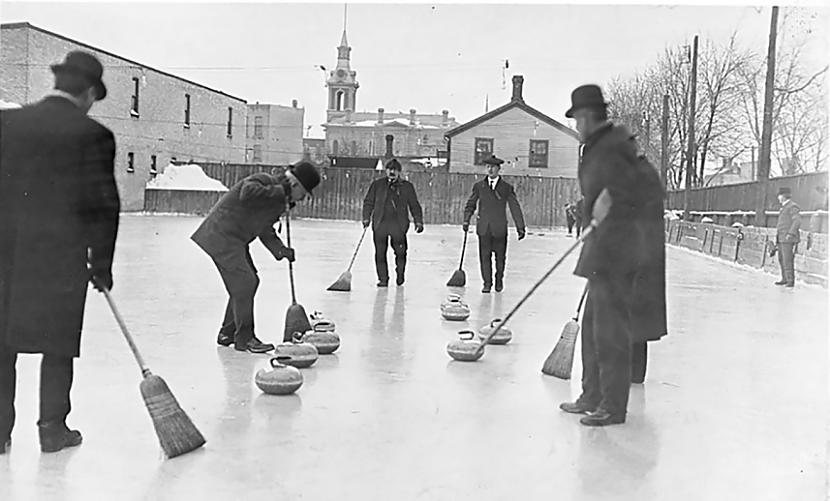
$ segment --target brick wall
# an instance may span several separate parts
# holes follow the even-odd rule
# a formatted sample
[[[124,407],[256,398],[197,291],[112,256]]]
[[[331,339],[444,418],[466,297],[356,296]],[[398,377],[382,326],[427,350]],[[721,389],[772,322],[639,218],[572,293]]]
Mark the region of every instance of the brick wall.
[[[450,145],[450,172],[481,173],[485,172],[484,166],[474,166],[475,137],[494,138],[493,146],[495,155],[507,161],[514,161],[514,165],[507,163],[502,165],[502,174],[527,175],[534,176],[576,178],[578,159],[578,139],[565,133],[517,108],[512,108],[470,129],[453,136]],[[530,139],[547,139],[549,143],[548,168],[528,168]]]
[[[267,164],[292,164],[303,158],[303,137],[304,109],[288,106],[264,104],[248,104],[247,141],[247,162],[253,163],[253,148],[258,145],[262,154],[258,163]],[[262,117],[262,136],[257,138],[255,132],[256,117]]]
[[[0,37],[0,98],[24,104],[39,100],[52,89],[54,81],[49,65],[59,63],[70,50],[84,50],[95,54],[104,66],[104,81],[108,88],[108,97],[93,106],[90,115],[111,129],[115,135],[117,145],[115,171],[124,211],[141,210],[144,204],[144,187],[150,178],[151,156],[155,154],[157,169],[160,173],[174,156],[178,160],[244,162],[246,105],[244,101],[90,47],[24,24],[2,26]],[[134,77],[139,79],[139,112],[137,117],[131,114],[131,100],[134,90]],[[185,93],[191,96],[190,128],[184,127]],[[228,107],[233,109],[232,135],[227,134]],[[134,172],[127,172],[128,152],[134,153]]]

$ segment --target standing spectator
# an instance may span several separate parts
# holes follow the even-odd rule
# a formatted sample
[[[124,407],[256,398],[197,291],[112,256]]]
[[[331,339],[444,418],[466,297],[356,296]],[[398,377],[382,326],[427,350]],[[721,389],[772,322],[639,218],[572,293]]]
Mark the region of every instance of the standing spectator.
[[[263,342],[256,337],[254,331],[254,297],[260,281],[249,250],[249,244],[257,237],[278,261],[285,258],[292,262],[295,258],[294,249],[285,246],[276,233],[273,226],[286,210],[286,206],[304,200],[320,182],[320,175],[316,168],[308,162],[301,162],[278,175],[257,173],[247,177],[235,184],[216,204],[190,238],[210,256],[219,272],[229,296],[217,340],[218,345],[227,346],[234,344],[237,351],[246,351],[252,353],[264,353],[274,349],[273,344]]]
[[[584,198],[580,198],[574,206],[573,212],[575,221],[576,233],[576,238],[580,237],[582,229],[584,222],[590,222],[590,218],[586,219],[583,214],[584,208]]]
[[[386,176],[372,182],[365,196],[363,206],[363,228],[368,227],[371,223],[374,237],[376,270],[378,279],[377,287],[387,287],[389,278],[387,258],[388,246],[390,241],[395,255],[396,273],[396,285],[404,285],[407,251],[408,245],[406,235],[410,225],[409,212],[414,220],[416,234],[424,231],[423,212],[413,185],[408,181],[401,178],[402,167],[394,157],[385,164]]]
[[[493,284],[492,255],[495,254],[495,290],[500,293],[503,289],[503,278],[505,269],[508,232],[506,214],[506,207],[510,208],[518,233],[518,240],[522,240],[526,233],[524,218],[513,186],[500,178],[499,173],[503,160],[492,155],[483,161],[487,168],[488,176],[473,184],[471,195],[465,206],[463,230],[468,231],[469,221],[478,207],[477,233],[479,241],[479,251],[480,265],[483,282],[482,293],[489,293]]]
[[[113,288],[112,263],[119,220],[120,201],[114,177],[115,140],[111,131],[86,115],[93,104],[107,96],[107,90],[102,80],[103,67],[96,57],[84,52],[68,52],[62,63],[50,66],[55,78],[54,91],[38,103],[20,109],[0,111],[0,455],[10,447],[15,415],[16,362],[18,353],[41,353],[39,435],[42,452],[53,452],[82,443],[81,433],[68,427],[65,421],[71,409],[70,391],[72,386],[74,358],[78,357],[88,283],[93,278],[95,288]]]
[[[775,285],[782,285],[786,287],[794,287],[795,280],[794,263],[795,248],[800,240],[800,208],[791,198],[791,190],[787,187],[780,187],[778,195],[778,199],[781,205],[776,227],[776,245],[778,252],[778,258],[782,276],[780,281],[775,282]]]
[[[568,236],[571,236],[572,234],[573,227],[575,223],[574,211],[575,209],[574,204],[568,202],[564,207],[566,218],[567,228],[568,232]]]
[[[625,423],[630,385],[632,380],[632,343],[659,339],[666,334],[665,261],[663,218],[663,190],[656,169],[640,154],[633,135],[627,130],[608,121],[607,107],[599,87],[587,84],[572,91],[572,106],[565,115],[576,119],[576,126],[584,144],[582,160],[578,169],[580,187],[585,200],[585,216],[603,221],[584,243],[574,274],[588,279],[588,291],[583,318],[582,337],[582,393],[575,403],[562,403],[560,407],[564,412],[589,414],[579,421],[588,427]]]

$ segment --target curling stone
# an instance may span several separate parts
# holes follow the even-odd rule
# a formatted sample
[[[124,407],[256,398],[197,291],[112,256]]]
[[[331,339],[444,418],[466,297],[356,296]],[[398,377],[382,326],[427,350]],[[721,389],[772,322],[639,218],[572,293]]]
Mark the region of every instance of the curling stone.
[[[302,335],[302,341],[309,344],[313,345],[321,355],[330,354],[337,350],[340,345],[340,337],[333,330],[329,330],[326,325],[317,323],[311,331],[308,331]]]
[[[282,355],[270,358],[271,369],[260,369],[255,376],[255,383],[260,390],[267,394],[280,395],[287,395],[293,393],[303,385],[303,377],[301,373],[297,368],[285,364],[290,361],[291,356]]]
[[[293,335],[293,340],[289,343],[281,343],[275,346],[275,355],[287,355],[291,358],[284,363],[297,368],[306,368],[315,363],[318,358],[318,349],[313,345],[303,341],[303,334],[296,332]]]
[[[316,310],[310,317],[310,323],[313,329],[318,332],[329,331],[335,331],[335,323],[324,316],[322,312]],[[322,328],[317,329],[318,324]]]
[[[459,339],[450,342],[447,346],[447,353],[454,359],[460,361],[477,361],[483,354],[483,350],[479,350],[481,342],[475,339],[475,333],[471,330],[464,330],[459,332]]]
[[[467,319],[470,315],[470,307],[461,301],[461,296],[457,294],[451,294],[447,296],[447,298],[441,305],[441,313],[444,319],[452,321],[462,321]]]
[[[504,326],[502,326],[496,334],[491,339],[488,344],[499,345],[507,344],[512,338],[512,331]],[[494,318],[491,323],[480,328],[479,333],[479,338],[483,340],[488,337],[495,327],[501,322],[502,318]]]

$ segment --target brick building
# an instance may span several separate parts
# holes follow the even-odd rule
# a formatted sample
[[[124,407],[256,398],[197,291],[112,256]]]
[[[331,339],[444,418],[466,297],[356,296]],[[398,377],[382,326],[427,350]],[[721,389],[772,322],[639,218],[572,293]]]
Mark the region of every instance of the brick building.
[[[255,164],[284,165],[295,163],[303,158],[304,147],[303,140],[304,108],[297,108],[297,100],[292,100],[292,106],[286,106],[267,104],[248,104],[247,141],[246,162]]]
[[[523,76],[513,76],[513,94],[510,102],[445,133],[449,143],[449,171],[464,173],[485,173],[485,168],[481,160],[492,153],[506,161],[501,170],[504,175],[525,175],[530,176],[576,178],[579,153],[578,133],[525,103],[522,96]]]
[[[407,113],[390,113],[381,108],[375,112],[356,112],[356,96],[359,85],[356,79],[356,72],[350,66],[350,48],[344,30],[338,50],[338,59],[335,69],[330,72],[326,85],[328,90],[327,123],[323,125],[325,131],[327,154],[333,157],[370,157],[384,155],[387,134],[394,137],[394,155],[402,157],[435,157],[446,152],[445,132],[458,124],[446,109],[440,114],[418,114],[414,108]]]
[[[26,23],[0,24],[0,100],[23,104],[38,101],[51,90],[54,82],[50,66],[63,60],[66,53],[72,50],[84,50],[97,56],[104,66],[104,81],[108,88],[108,97],[94,106],[89,115],[112,129],[116,139],[116,178],[124,210],[142,210],[145,183],[171,161],[203,161],[241,163],[245,162],[247,104],[245,100],[142,64]]]

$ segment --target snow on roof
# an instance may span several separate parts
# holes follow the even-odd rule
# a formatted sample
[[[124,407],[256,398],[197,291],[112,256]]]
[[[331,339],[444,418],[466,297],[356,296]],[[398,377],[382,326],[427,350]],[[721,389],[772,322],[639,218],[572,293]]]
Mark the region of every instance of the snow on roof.
[[[381,125],[375,120],[367,120],[350,123],[344,122],[345,121],[332,122],[326,125],[338,125],[358,127],[375,127],[379,125],[385,126],[395,124],[407,127],[415,127],[423,129],[440,129],[440,127],[428,124],[424,124],[419,121],[413,125],[406,119],[397,118],[390,120],[385,120]]]
[[[146,185],[147,189],[178,190],[203,191],[227,191],[228,189],[219,181],[207,176],[199,165],[193,164],[178,165],[168,164],[162,173],[155,178],[150,180]]]
[[[0,109],[12,109],[19,108],[23,107],[20,104],[0,99]]]
[[[446,164],[447,158],[429,157],[422,158],[417,158],[407,159],[411,162],[425,165],[434,166],[440,166]]]

